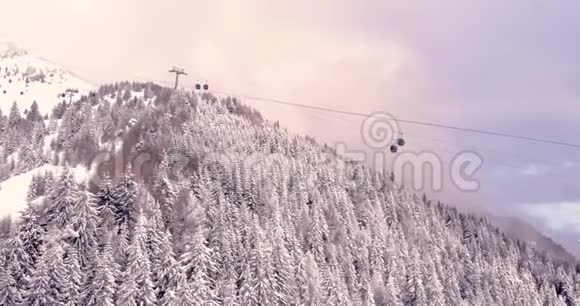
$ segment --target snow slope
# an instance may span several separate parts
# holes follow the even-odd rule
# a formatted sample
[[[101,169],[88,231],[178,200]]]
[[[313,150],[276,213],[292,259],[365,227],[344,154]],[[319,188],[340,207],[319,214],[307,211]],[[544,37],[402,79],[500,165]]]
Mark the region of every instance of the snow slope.
[[[26,207],[26,199],[29,185],[34,174],[43,174],[49,170],[53,172],[57,178],[63,168],[59,166],[49,165],[44,165],[17,176],[12,177],[5,181],[0,183],[0,217],[10,215],[14,218],[18,217],[20,212]],[[78,183],[86,183],[89,177],[89,170],[81,166],[70,169],[74,175],[75,179]]]
[[[29,108],[33,101],[37,101],[41,114],[45,114],[50,112],[54,106],[64,99],[62,95],[68,89],[76,89],[80,92],[73,97],[73,100],[96,88],[92,85],[59,66],[43,59],[32,55],[11,43],[0,43],[0,109],[4,114],[8,113],[13,102],[16,101],[21,111]]]

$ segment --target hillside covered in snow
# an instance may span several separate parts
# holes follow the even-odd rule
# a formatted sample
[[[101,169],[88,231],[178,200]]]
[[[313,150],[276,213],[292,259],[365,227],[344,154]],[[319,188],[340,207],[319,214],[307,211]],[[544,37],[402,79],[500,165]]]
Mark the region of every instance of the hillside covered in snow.
[[[39,107],[39,111],[44,115],[51,111],[58,103],[64,100],[77,99],[82,95],[87,93],[95,87],[61,67],[48,61],[30,54],[25,50],[11,43],[0,43],[0,111],[6,114],[15,101],[21,110],[29,109],[33,102],[36,101]],[[67,93],[67,89],[74,90],[78,92],[69,91],[70,95]]]
[[[310,138],[291,135],[235,99],[166,88],[150,83],[123,82],[100,87],[95,93],[57,104],[47,120],[15,110],[0,117],[0,185],[9,190],[29,179],[21,217],[0,225],[0,305],[261,305],[577,305],[580,301],[580,267],[575,262],[559,260],[523,241],[510,238],[486,220],[415,195],[398,184],[391,173],[374,170],[348,160]]]

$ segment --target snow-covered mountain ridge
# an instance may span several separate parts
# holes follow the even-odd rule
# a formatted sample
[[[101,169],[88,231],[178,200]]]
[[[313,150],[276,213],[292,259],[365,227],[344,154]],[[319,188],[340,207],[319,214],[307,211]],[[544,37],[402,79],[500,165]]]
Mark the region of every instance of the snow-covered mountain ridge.
[[[6,114],[9,110],[12,104],[16,102],[21,110],[28,109],[34,100],[38,103],[41,114],[47,114],[57,104],[65,98],[70,98],[61,96],[69,89],[77,89],[78,93],[73,94],[73,99],[77,99],[83,94],[87,94],[90,90],[94,90],[95,86],[81,79],[60,66],[33,55],[11,43],[0,43],[0,110]]]
[[[21,48],[20,48],[15,44],[11,42],[0,42],[0,57],[1,59],[5,59],[17,57],[27,55],[28,53],[27,51]]]
[[[559,260],[525,242],[507,236],[486,219],[420,197],[401,186],[388,171],[376,171],[356,162],[348,161],[311,138],[292,135],[233,98],[196,93],[186,89],[175,90],[150,83],[123,82],[101,86],[91,95],[60,104],[46,121],[31,110],[25,117],[14,111],[0,118],[0,163],[0,179],[9,189],[17,183],[25,206],[20,219],[0,221],[0,305],[366,305],[580,305],[580,268],[575,262]]]

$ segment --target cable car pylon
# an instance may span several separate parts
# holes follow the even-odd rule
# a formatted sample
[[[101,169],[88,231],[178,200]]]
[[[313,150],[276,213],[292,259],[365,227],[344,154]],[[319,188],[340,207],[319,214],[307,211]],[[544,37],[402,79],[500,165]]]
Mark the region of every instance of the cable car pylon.
[[[178,68],[174,66],[173,66],[171,70],[169,70],[170,73],[174,73],[176,74],[175,81],[174,90],[176,90],[178,86],[178,82],[180,74],[181,75],[187,75],[187,73],[183,70],[185,69]]]
[[[62,96],[63,98],[67,96],[68,94],[69,98],[69,103],[72,103],[72,99],[75,94],[79,93],[78,89],[74,88],[73,89],[69,88],[67,89],[66,89],[65,93],[62,93]]]

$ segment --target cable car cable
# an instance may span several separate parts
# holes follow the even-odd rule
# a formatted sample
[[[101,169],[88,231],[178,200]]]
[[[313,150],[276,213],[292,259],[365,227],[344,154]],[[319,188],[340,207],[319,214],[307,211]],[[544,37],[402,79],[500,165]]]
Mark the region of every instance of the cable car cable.
[[[486,158],[485,163],[493,164],[501,168],[517,170],[521,172],[527,170],[526,167],[509,163],[495,159]],[[483,151],[485,150],[472,145],[463,145],[460,143],[454,143],[437,139],[405,133],[407,135],[411,135],[415,138],[423,139],[436,142],[432,145],[442,144],[440,143],[444,142],[456,148],[464,148],[467,146],[471,149],[478,149]],[[569,180],[569,178],[555,174],[550,174],[550,178],[559,181],[567,191],[576,191],[576,185]],[[458,153],[443,146],[439,146],[438,153],[443,155],[447,158],[440,161],[447,166],[451,166],[450,160]],[[345,118],[332,117],[328,117],[320,113],[313,113],[308,115],[322,120],[331,120],[336,119],[351,123],[357,123]],[[516,157],[519,157],[514,154],[509,152],[505,152],[489,149],[486,150],[489,151],[499,154],[506,154]],[[536,161],[536,163],[555,167],[558,166],[546,161]],[[391,146],[387,146],[386,149],[389,150]]]
[[[413,138],[416,138],[428,140],[438,143],[445,143],[451,146],[459,148],[470,149],[484,152],[488,152],[493,153],[499,155],[508,155],[512,157],[517,160],[521,159],[522,156],[528,160],[537,163],[542,164],[553,167],[557,167],[560,166],[551,161],[545,160],[534,156],[526,155],[522,155],[521,153],[515,154],[517,153],[503,151],[483,146],[450,141],[431,137],[420,136],[412,133],[405,132],[405,135],[409,135]],[[320,118],[330,120],[334,119],[339,120],[350,123],[359,123],[354,121],[348,120],[347,118],[331,117],[318,117]]]
[[[580,144],[566,142],[562,141],[538,138],[499,132],[469,128],[465,128],[456,126],[427,122],[405,119],[390,119],[381,117],[381,118],[392,121],[411,124],[420,125],[465,132],[481,134],[499,137],[509,138],[534,142],[544,143],[580,149]],[[259,101],[291,106],[306,108],[322,111],[356,116],[368,118],[369,117],[375,117],[371,114],[367,114],[355,112],[340,110],[329,108],[310,105],[296,103],[280,100],[247,95],[229,93],[227,92],[216,92],[214,93],[244,98]]]

